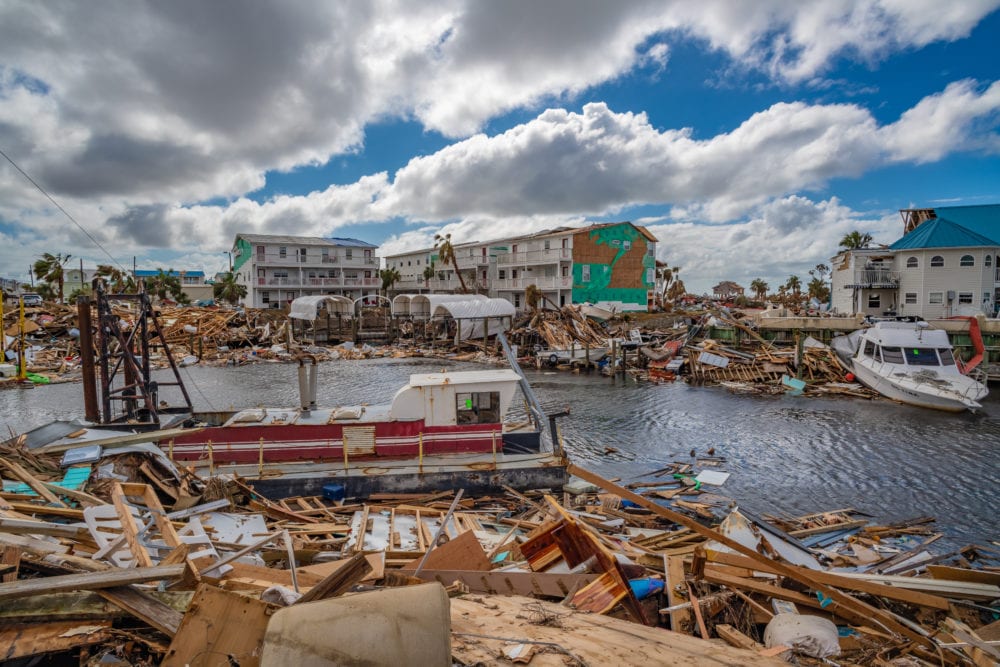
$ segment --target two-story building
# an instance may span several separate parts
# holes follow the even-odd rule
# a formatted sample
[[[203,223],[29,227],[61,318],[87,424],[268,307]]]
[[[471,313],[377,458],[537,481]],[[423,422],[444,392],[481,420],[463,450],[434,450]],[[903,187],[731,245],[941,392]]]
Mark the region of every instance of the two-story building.
[[[206,282],[204,270],[170,270],[165,271],[166,275],[178,278],[183,292],[192,304],[213,299],[213,285]],[[137,280],[153,278],[159,274],[159,270],[135,270],[134,275]]]
[[[237,234],[233,248],[233,268],[238,282],[248,288],[244,304],[254,308],[281,308],[299,296],[316,295],[340,295],[355,299],[377,294],[380,288],[378,246],[354,239],[245,234]]]
[[[508,299],[518,310],[526,309],[525,290],[533,284],[542,292],[545,307],[582,303],[592,303],[621,312],[647,310],[655,284],[655,265],[656,239],[644,228],[627,222],[594,225],[583,228],[559,228],[528,235],[453,245],[458,272],[452,263],[444,264],[434,248],[386,256],[386,267],[398,270],[402,278],[392,288],[397,293],[420,292],[461,293],[463,281],[467,292]]]
[[[858,313],[873,316],[896,315],[913,315],[928,319],[983,313],[994,316],[1000,301],[1000,239],[1000,205],[968,207],[942,207],[934,209],[906,209],[901,211],[904,222],[904,235],[887,247],[845,251],[832,258],[833,311],[843,313]]]

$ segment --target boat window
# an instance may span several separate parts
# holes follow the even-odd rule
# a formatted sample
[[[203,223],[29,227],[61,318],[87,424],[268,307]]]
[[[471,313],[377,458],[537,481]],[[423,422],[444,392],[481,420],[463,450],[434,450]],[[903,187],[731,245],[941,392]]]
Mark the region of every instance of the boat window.
[[[899,347],[882,347],[882,358],[885,363],[902,364],[904,363],[903,358],[903,350]]]
[[[875,347],[874,342],[870,341],[866,341],[864,348],[864,356],[869,357],[874,357]]]
[[[906,347],[905,353],[907,364],[913,366],[936,366],[940,365],[938,358],[936,349],[932,348],[926,348]]]
[[[460,393],[456,394],[457,403],[456,414],[458,424],[491,424],[500,422],[499,414],[500,396],[499,392],[473,392],[471,393]]]
[[[951,366],[955,365],[955,359],[952,350],[947,348],[939,348],[938,350],[942,366]]]

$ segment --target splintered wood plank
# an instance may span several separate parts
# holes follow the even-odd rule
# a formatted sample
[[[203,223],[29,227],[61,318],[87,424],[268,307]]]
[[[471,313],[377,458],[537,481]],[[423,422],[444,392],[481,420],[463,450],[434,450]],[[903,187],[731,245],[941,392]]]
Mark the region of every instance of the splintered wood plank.
[[[485,638],[481,635],[502,638],[523,638],[530,641],[552,643],[552,648],[535,654],[530,663],[532,667],[563,667],[570,662],[591,665],[657,665],[667,667],[710,667],[754,665],[773,667],[788,664],[774,658],[761,657],[755,653],[659,628],[649,627],[608,616],[575,611],[554,603],[518,596],[466,596],[451,599],[452,657],[462,664],[509,664],[497,658],[513,645],[510,640]],[[548,615],[559,620],[551,625],[540,622]]]
[[[6,573],[0,576],[0,582],[4,583],[16,581],[18,576],[18,568],[21,556],[21,549],[15,546],[10,546],[0,545],[0,565],[5,565],[13,567],[12,571]]]
[[[0,627],[0,662],[5,663],[11,660],[50,653],[69,651],[80,647],[102,643],[112,639],[111,622],[102,620],[91,621],[66,621],[31,624],[22,624]]]
[[[485,552],[473,532],[465,532],[434,549],[427,555],[423,563],[423,568],[443,570],[456,570],[487,571],[491,569],[491,564]],[[403,569],[412,570],[419,566],[420,560],[416,560]]]
[[[12,460],[0,458],[0,466],[6,467],[11,473],[15,477],[26,484],[41,497],[48,502],[61,507],[68,507],[65,503],[51,491],[39,480],[26,470],[19,464]]]
[[[275,606],[249,597],[229,592],[207,585],[203,585],[198,588],[161,665],[165,667],[183,667],[187,665],[228,664],[225,656],[234,656],[241,667],[257,667],[260,663],[260,656],[266,627]]]
[[[123,586],[97,590],[97,594],[170,637],[175,635],[181,622],[183,615],[155,598],[131,586]]]
[[[157,567],[118,569],[67,575],[60,575],[0,584],[0,601],[32,596],[38,594],[97,589],[160,580],[176,579],[182,577],[186,568],[184,564]]]
[[[128,502],[121,484],[116,481],[112,484],[111,497],[122,528],[122,533],[125,538],[137,566],[146,568],[151,567],[153,563],[148,551],[141,543],[139,535],[140,529],[131,511],[131,506]]]

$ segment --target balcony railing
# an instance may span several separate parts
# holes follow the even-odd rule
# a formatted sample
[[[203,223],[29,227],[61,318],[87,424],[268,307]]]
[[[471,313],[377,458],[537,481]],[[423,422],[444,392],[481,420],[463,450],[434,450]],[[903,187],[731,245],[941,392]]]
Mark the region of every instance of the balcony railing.
[[[501,279],[492,281],[491,285],[494,289],[501,290],[522,290],[533,284],[542,290],[551,289],[567,289],[572,288],[572,278],[555,276],[547,277],[525,277]]]
[[[898,288],[899,283],[899,272],[882,269],[867,269],[855,271],[854,281],[845,287],[849,288],[888,289]]]
[[[343,266],[377,266],[380,261],[380,257],[357,255],[349,258],[342,254],[334,254],[323,256],[312,254],[304,256],[290,252],[283,256],[277,252],[262,254],[256,253],[252,256],[256,265],[291,266],[315,266],[335,264]]]
[[[497,260],[499,265],[522,265],[551,263],[561,261],[569,261],[572,257],[572,249],[568,248],[552,248],[537,250],[521,251],[513,253],[499,254]]]

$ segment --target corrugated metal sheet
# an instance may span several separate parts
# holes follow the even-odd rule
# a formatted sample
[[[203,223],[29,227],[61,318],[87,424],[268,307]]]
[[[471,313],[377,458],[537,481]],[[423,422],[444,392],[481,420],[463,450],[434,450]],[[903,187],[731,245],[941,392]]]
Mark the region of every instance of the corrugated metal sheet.
[[[348,454],[348,457],[363,455],[373,455],[375,452],[375,425],[370,426],[345,426],[343,429],[343,445]]]

